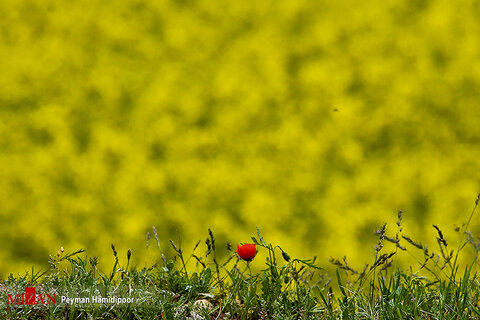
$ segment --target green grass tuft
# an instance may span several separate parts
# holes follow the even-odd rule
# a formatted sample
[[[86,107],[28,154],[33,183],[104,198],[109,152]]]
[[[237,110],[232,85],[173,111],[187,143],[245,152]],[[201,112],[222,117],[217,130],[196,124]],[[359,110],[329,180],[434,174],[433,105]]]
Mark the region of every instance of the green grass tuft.
[[[372,263],[359,271],[348,264],[346,256],[341,260],[332,258],[330,262],[337,268],[334,283],[316,263],[315,259],[307,260],[293,258],[281,247],[267,242],[257,228],[257,237],[252,237],[252,241],[267,253],[262,271],[252,273],[249,262],[242,261],[227,243],[230,254],[222,264],[218,262],[216,252],[218,245],[211,229],[205,242],[206,250],[203,255],[196,253],[200,243],[196,244],[189,256],[185,255],[181,245],[170,241],[176,255],[168,259],[160,252],[161,262],[139,269],[129,264],[133,253],[130,249],[125,253],[126,264],[122,266],[120,253],[111,245],[115,261],[112,270],[105,272],[99,270],[97,258],[86,256],[83,250],[67,253],[62,249],[50,259],[50,269],[43,272],[32,271],[23,276],[11,276],[1,282],[0,315],[1,319],[479,319],[480,284],[477,272],[479,247],[468,230],[469,224],[478,204],[478,197],[473,210],[465,226],[458,247],[452,250],[440,227],[433,225],[437,232],[438,253],[402,234],[402,215],[400,211],[396,235],[388,236],[385,224],[376,233],[378,238]],[[55,295],[55,303],[29,305],[12,303],[15,297],[20,297],[27,287],[34,287],[40,296]],[[403,271],[393,267],[396,256],[404,253],[415,256],[419,267]],[[104,302],[70,303],[61,301],[61,296],[73,299],[96,297],[133,300],[123,303]],[[477,253],[469,265],[459,265],[459,255],[469,243]],[[160,251],[161,246],[155,229],[152,229]]]

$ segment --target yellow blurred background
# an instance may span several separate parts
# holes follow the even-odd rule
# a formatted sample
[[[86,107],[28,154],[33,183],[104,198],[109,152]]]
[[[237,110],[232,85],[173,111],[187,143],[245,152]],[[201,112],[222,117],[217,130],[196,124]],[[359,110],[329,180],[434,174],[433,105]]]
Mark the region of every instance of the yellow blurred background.
[[[250,242],[258,226],[266,240],[282,246],[293,257],[308,258],[317,255],[319,264],[328,264],[328,258],[347,255],[354,266],[370,262],[376,240],[373,232],[386,220],[388,233],[394,233],[397,210],[404,210],[404,232],[416,240],[433,243],[436,235],[431,223],[437,224],[449,239],[467,218],[480,187],[480,5],[478,1],[405,0],[373,1],[295,1],[129,0],[113,2],[99,1],[4,0],[0,2],[0,214],[1,229],[0,276],[48,266],[48,256],[63,246],[67,252],[82,248],[106,266],[112,259],[111,242],[124,254],[131,246],[135,264],[158,260],[158,252],[145,250],[146,234],[156,227],[164,250],[168,252],[168,239],[180,240],[187,255],[197,240],[206,238],[210,227],[222,249],[226,243]]]

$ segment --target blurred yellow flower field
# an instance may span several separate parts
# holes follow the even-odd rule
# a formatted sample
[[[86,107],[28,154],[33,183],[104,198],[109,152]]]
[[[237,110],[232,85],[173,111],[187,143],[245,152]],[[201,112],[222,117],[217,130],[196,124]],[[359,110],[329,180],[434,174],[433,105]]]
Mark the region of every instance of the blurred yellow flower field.
[[[132,261],[140,265],[159,257],[145,255],[145,235],[155,225],[166,250],[170,238],[190,248],[212,228],[219,244],[248,242],[258,226],[267,237],[295,256],[327,258],[348,255],[350,263],[362,265],[371,254],[376,240],[373,232],[385,222],[394,231],[397,210],[403,210],[405,227],[413,238],[426,242],[437,235],[431,224],[439,225],[448,240],[467,217],[480,187],[480,4],[476,1],[363,1],[361,5],[346,1],[252,1],[130,0],[114,3],[92,0],[76,2],[7,0],[0,2],[0,215],[1,223],[0,276],[48,266],[48,257],[62,246],[70,251],[82,248],[101,258],[111,255],[111,242],[121,253],[132,247]]]

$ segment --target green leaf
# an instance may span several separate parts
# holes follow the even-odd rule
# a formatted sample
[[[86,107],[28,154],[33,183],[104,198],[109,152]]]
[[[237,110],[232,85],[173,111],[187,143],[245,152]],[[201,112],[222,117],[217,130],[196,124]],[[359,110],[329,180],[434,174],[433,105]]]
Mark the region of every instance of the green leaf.
[[[342,283],[341,280],[339,273],[339,271],[337,268],[336,272],[337,280],[339,287],[341,291],[344,296],[345,297],[346,297],[346,293],[345,291]]]

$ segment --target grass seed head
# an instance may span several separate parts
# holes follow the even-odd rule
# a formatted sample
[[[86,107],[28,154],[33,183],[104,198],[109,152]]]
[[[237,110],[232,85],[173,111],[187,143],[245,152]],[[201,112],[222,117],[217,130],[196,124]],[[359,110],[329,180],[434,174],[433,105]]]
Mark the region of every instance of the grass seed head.
[[[117,257],[117,252],[114,245],[115,244],[111,244],[111,247],[113,251],[114,256]]]

